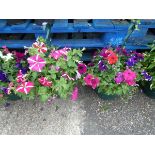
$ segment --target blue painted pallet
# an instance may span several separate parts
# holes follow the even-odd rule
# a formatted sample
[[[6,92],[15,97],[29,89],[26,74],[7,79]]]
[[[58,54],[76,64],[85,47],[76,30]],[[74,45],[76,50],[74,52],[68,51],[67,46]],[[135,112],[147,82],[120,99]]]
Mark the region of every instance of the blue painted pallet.
[[[86,21],[82,20],[72,20],[72,22],[71,22],[67,19],[62,19],[64,20],[57,19],[59,20],[56,20],[51,28],[51,32],[54,34],[65,34],[72,33],[76,35],[76,33],[82,33],[86,34],[95,33],[100,33],[102,37],[90,39],[88,36],[88,38],[84,38],[78,39],[72,38],[56,39],[52,38],[52,44],[59,47],[65,47],[63,46],[78,48],[84,48],[82,47],[91,48],[100,48],[106,46],[110,44],[115,46],[117,45],[121,45],[128,31],[129,25],[130,27],[130,22],[125,20],[125,21],[101,19],[87,20]],[[155,39],[154,35],[147,34],[148,30],[150,29],[154,29],[155,27],[155,20],[141,20],[140,31],[134,31],[130,37],[126,45],[127,48],[134,49],[147,49],[147,43],[151,42]],[[28,20],[23,24],[8,26],[6,20],[0,20],[0,34],[18,34],[22,33],[27,34],[35,34],[35,37],[41,36],[45,37],[46,33],[43,29],[43,27],[31,22],[31,20]],[[12,48],[23,48],[23,46],[30,46],[33,42],[35,39],[33,40],[1,40],[0,42],[0,46],[6,45],[7,47]]]

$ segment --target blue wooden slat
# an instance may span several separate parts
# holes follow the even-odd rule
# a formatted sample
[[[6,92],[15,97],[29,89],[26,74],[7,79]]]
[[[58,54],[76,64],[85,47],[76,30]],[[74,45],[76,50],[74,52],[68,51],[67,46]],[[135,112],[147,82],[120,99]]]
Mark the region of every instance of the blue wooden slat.
[[[40,29],[36,30],[38,29],[33,29],[33,24],[31,23],[24,29],[11,29],[11,27],[9,26],[7,26],[1,30],[0,28],[0,33],[5,33],[3,34],[12,33],[44,33],[46,32],[42,29],[38,30]]]
[[[51,32],[56,33],[69,33],[78,32],[78,29],[75,29],[73,23],[68,23],[68,26],[64,28],[58,28],[60,29],[53,27],[51,28]]]
[[[53,25],[53,29],[67,29],[68,25],[68,19],[58,19],[56,20],[55,20]]]
[[[34,40],[1,40],[0,42],[0,46],[2,49],[2,46],[5,46],[9,48],[23,48],[25,46],[29,46],[27,47],[32,46],[32,43],[36,41]]]
[[[27,20],[25,23],[21,24],[14,25],[10,26],[12,30],[22,30],[26,29],[29,24],[30,24],[31,20]]]
[[[65,40],[57,39],[53,39],[52,42],[53,45],[60,47],[66,47],[64,46],[68,47],[77,48],[81,48],[86,47],[87,49],[87,47],[91,48],[96,47],[104,47],[105,45],[102,41],[101,39],[73,39]]]
[[[144,20],[146,19],[141,19],[140,21],[141,25],[143,25],[145,27],[151,28],[155,28],[155,20],[151,19],[153,20],[147,20],[149,19]]]
[[[6,26],[7,22],[5,19],[1,19],[0,22],[0,29],[2,29]]]
[[[91,23],[90,25],[86,20],[74,20],[74,27],[78,29],[79,30],[83,28],[87,28],[91,27]]]
[[[112,24],[111,20],[107,19],[94,19],[92,23],[92,24],[94,27],[95,28],[99,29],[97,28],[101,29],[110,28],[108,29],[113,29],[114,27],[113,22]]]
[[[34,23],[33,25],[32,23],[32,29],[37,30],[43,30],[43,26],[39,25],[38,25]]]
[[[116,31],[117,29],[118,31],[122,30],[126,30],[127,31],[130,25],[130,23],[126,21],[122,21],[112,20],[112,22]]]

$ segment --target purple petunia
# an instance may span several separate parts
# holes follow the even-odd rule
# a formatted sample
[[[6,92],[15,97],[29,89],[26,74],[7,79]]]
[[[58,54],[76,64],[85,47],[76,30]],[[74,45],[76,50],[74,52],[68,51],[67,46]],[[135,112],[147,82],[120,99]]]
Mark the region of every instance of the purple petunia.
[[[17,68],[22,71],[22,74],[26,74],[28,70],[28,67],[23,67],[21,63],[16,63],[16,68]]]
[[[118,85],[119,84],[124,81],[123,74],[122,72],[118,72],[116,76],[115,81]]]
[[[9,82],[9,81],[6,74],[2,71],[0,69],[0,81],[5,82]]]
[[[100,60],[98,64],[99,70],[101,71],[105,71],[107,68],[103,61]]]
[[[126,63],[128,65],[126,66],[132,67],[138,62],[137,58],[134,56],[132,56],[132,57],[128,59]]]
[[[78,71],[81,75],[82,74],[86,73],[87,69],[87,66],[85,64],[81,63],[79,63],[78,66]]]
[[[6,87],[1,87],[0,89],[5,93],[3,94],[8,94],[8,88]]]
[[[151,81],[152,80],[152,76],[151,76],[145,71],[144,70],[141,74],[143,75],[145,80],[147,81]]]

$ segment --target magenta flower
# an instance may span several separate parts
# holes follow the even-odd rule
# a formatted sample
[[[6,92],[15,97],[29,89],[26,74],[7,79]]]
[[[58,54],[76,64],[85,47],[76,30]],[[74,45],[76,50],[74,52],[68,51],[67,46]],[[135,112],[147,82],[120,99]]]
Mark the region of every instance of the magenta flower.
[[[30,70],[36,71],[37,72],[41,72],[46,63],[44,59],[42,59],[39,55],[36,55],[32,56],[27,59],[28,61]]]
[[[123,73],[124,80],[128,85],[132,86],[136,85],[135,81],[136,77],[136,73],[129,69],[126,69]]]
[[[132,81],[136,79],[136,73],[129,69],[126,69],[123,73],[124,80],[127,81]]]
[[[19,69],[17,76],[17,80],[15,80],[19,83],[25,82],[25,75],[21,73],[23,72],[20,70]]]
[[[92,79],[94,78],[93,75],[89,74],[88,73],[86,77],[84,77],[85,84],[91,86],[92,84]]]
[[[52,57],[57,60],[58,59],[62,56],[64,56],[64,58],[67,54],[69,50],[72,50],[69,48],[64,48],[62,49],[56,50],[52,50],[50,54],[50,57]]]
[[[134,81],[126,81],[126,83],[130,86],[135,86],[136,84],[137,83],[133,80]]]
[[[78,89],[79,88],[75,87],[72,93],[71,99],[73,100],[71,101],[76,101],[78,97]]]
[[[57,60],[57,59],[61,57],[62,55],[59,51],[59,50],[54,51],[56,50],[52,51],[51,52],[50,56]]]
[[[18,63],[24,58],[25,54],[20,52],[16,52],[16,50],[14,53],[16,58],[16,62],[18,62]]]
[[[98,77],[94,77],[93,75],[89,74],[88,73],[86,77],[84,77],[85,84],[92,87],[93,89],[97,89],[95,88],[98,87],[100,81]]]
[[[85,64],[81,63],[79,63],[78,66],[78,71],[81,75],[82,74],[86,73],[87,69],[87,66]]]
[[[95,90],[97,86],[98,88],[100,81],[98,77],[95,77],[97,78],[93,78],[91,81],[93,90],[94,88]]]

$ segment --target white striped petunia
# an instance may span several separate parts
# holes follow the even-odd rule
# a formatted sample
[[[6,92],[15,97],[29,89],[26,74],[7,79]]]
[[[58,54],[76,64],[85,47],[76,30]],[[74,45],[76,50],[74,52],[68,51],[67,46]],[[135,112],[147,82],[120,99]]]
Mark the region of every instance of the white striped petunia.
[[[41,72],[46,63],[45,60],[38,55],[33,55],[35,56],[32,56],[27,59],[29,64],[29,69],[33,71],[40,72]]]
[[[38,52],[43,53],[47,52],[47,48],[45,44],[42,42],[35,42],[34,44],[33,42],[33,47],[38,49]]]
[[[16,91],[21,93],[28,94],[30,91],[34,86],[33,82],[23,82],[23,83],[18,86],[17,85]]]

